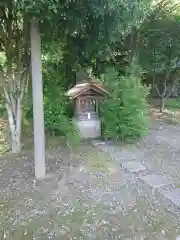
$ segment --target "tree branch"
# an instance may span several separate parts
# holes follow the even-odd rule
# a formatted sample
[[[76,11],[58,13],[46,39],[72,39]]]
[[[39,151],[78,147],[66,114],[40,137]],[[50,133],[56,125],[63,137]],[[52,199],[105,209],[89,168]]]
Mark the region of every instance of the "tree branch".
[[[2,89],[6,100],[6,104],[7,104],[9,109],[11,110],[13,118],[14,120],[14,108],[13,104],[12,97],[10,97],[8,90],[6,87],[7,84],[5,75],[3,74],[5,73],[0,72],[0,85]]]

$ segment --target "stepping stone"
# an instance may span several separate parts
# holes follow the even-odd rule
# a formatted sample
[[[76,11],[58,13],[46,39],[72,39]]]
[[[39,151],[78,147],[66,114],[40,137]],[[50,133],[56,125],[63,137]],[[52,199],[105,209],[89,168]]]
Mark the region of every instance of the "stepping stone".
[[[139,178],[149,185],[153,188],[155,189],[156,188],[164,187],[164,186],[172,184],[172,181],[166,178],[168,177],[160,175],[155,174],[151,174],[151,175],[140,176]]]
[[[126,162],[122,163],[122,167],[124,168],[131,173],[137,173],[147,170],[146,166],[142,165],[140,162],[134,161],[130,161],[132,162]]]
[[[123,150],[119,152],[119,156],[116,158],[123,160],[127,161],[125,162],[134,161],[140,161],[144,159],[144,154],[141,152],[137,151],[131,152],[131,150],[126,150],[128,151]]]
[[[106,145],[106,151],[110,153],[108,154],[117,153],[118,155],[119,151],[118,153],[118,148],[114,146]]]
[[[180,188],[176,188],[174,189],[169,191],[165,191],[164,190],[163,195],[168,199],[174,204],[178,207],[180,207]],[[175,239],[179,239],[180,240],[180,236],[179,236]]]
[[[99,140],[92,140],[91,143],[95,146],[107,144],[103,141]]]
[[[143,154],[139,155],[134,154],[127,151],[122,151],[118,150],[120,151],[116,150],[118,151],[113,151],[109,152],[109,156],[113,159],[120,162],[121,164],[121,162],[125,162],[125,163],[133,161],[134,162],[140,162],[143,158],[144,160]]]
[[[92,146],[94,146],[104,152],[108,152],[108,148],[107,150],[108,146],[106,143],[107,142],[95,140],[90,142],[94,145]]]

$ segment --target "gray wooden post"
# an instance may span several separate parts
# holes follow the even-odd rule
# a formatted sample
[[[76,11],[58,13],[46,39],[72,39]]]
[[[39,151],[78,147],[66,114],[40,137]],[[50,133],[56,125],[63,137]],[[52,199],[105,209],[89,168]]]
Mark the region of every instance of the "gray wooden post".
[[[32,85],[33,105],[34,135],[34,148],[35,170],[35,174],[36,178],[41,178],[45,177],[46,172],[45,171],[45,144],[44,123],[44,119],[43,98],[42,75],[41,53],[41,43],[39,27],[38,21],[36,19],[32,19],[31,24],[30,34],[31,36],[31,55],[32,77]]]

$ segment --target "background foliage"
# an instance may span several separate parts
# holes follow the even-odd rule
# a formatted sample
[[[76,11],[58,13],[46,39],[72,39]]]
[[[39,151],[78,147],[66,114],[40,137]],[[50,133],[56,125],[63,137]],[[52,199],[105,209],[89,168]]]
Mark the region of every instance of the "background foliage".
[[[65,91],[75,84],[75,79],[76,71],[83,70],[89,72],[104,81],[105,85],[112,95],[111,99],[106,99],[101,110],[104,136],[113,137],[121,139],[142,137],[147,131],[147,112],[146,97],[149,89],[142,86],[141,80],[146,81],[144,78],[144,72],[151,73],[156,69],[169,69],[176,61],[179,55],[180,44],[179,40],[180,24],[179,4],[173,0],[122,0],[89,0],[85,1],[77,0],[45,0],[39,1],[33,0],[2,0],[0,3],[0,17],[2,20],[0,23],[0,57],[5,55],[5,42],[7,36],[3,32],[7,17],[4,13],[8,13],[8,4],[11,3],[13,7],[13,18],[17,17],[19,27],[25,18],[28,23],[33,16],[39,19],[41,32],[43,69],[45,121],[45,127],[47,132],[73,137],[76,136],[76,132],[71,121],[73,114],[72,106],[64,96]],[[25,88],[25,94],[23,104],[23,116],[24,120],[32,121],[32,98],[30,70],[28,67],[28,82]],[[13,31],[13,41],[18,37]],[[13,53],[12,59],[17,59],[16,53]],[[29,56],[30,50],[28,47],[26,54]],[[155,72],[156,81],[160,80]],[[3,94],[1,103],[4,104]],[[5,68],[1,63],[1,70]],[[27,32],[27,41],[29,40]]]

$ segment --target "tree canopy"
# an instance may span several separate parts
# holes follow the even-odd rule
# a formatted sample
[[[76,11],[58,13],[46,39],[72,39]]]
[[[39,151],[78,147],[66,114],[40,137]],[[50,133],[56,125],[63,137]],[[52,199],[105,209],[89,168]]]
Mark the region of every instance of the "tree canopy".
[[[23,107],[26,111],[26,117],[32,117],[32,103],[26,100],[31,98],[31,80],[29,68],[30,62],[30,51],[29,26],[32,18],[38,19],[40,26],[42,45],[42,55],[44,83],[45,113],[46,116],[45,125],[48,129],[56,129],[60,120],[60,116],[68,118],[72,116],[72,107],[62,98],[64,91],[75,83],[75,73],[81,69],[90,73],[99,78],[105,73],[107,69],[113,67],[115,72],[120,75],[125,75],[128,79],[127,70],[131,65],[135,58],[143,71],[149,72],[171,69],[178,63],[180,46],[178,37],[180,29],[179,10],[179,4],[174,0],[106,0],[89,0],[85,1],[79,0],[44,0],[40,1],[34,0],[2,0],[0,4],[0,61],[1,83],[8,113],[9,121],[16,125],[18,121],[17,116],[18,111]],[[57,103],[56,108],[51,97],[55,96]],[[108,81],[115,81],[120,78],[118,77]],[[53,110],[54,117],[49,115]],[[21,99],[26,99],[23,104]],[[14,131],[12,127],[11,132]]]

